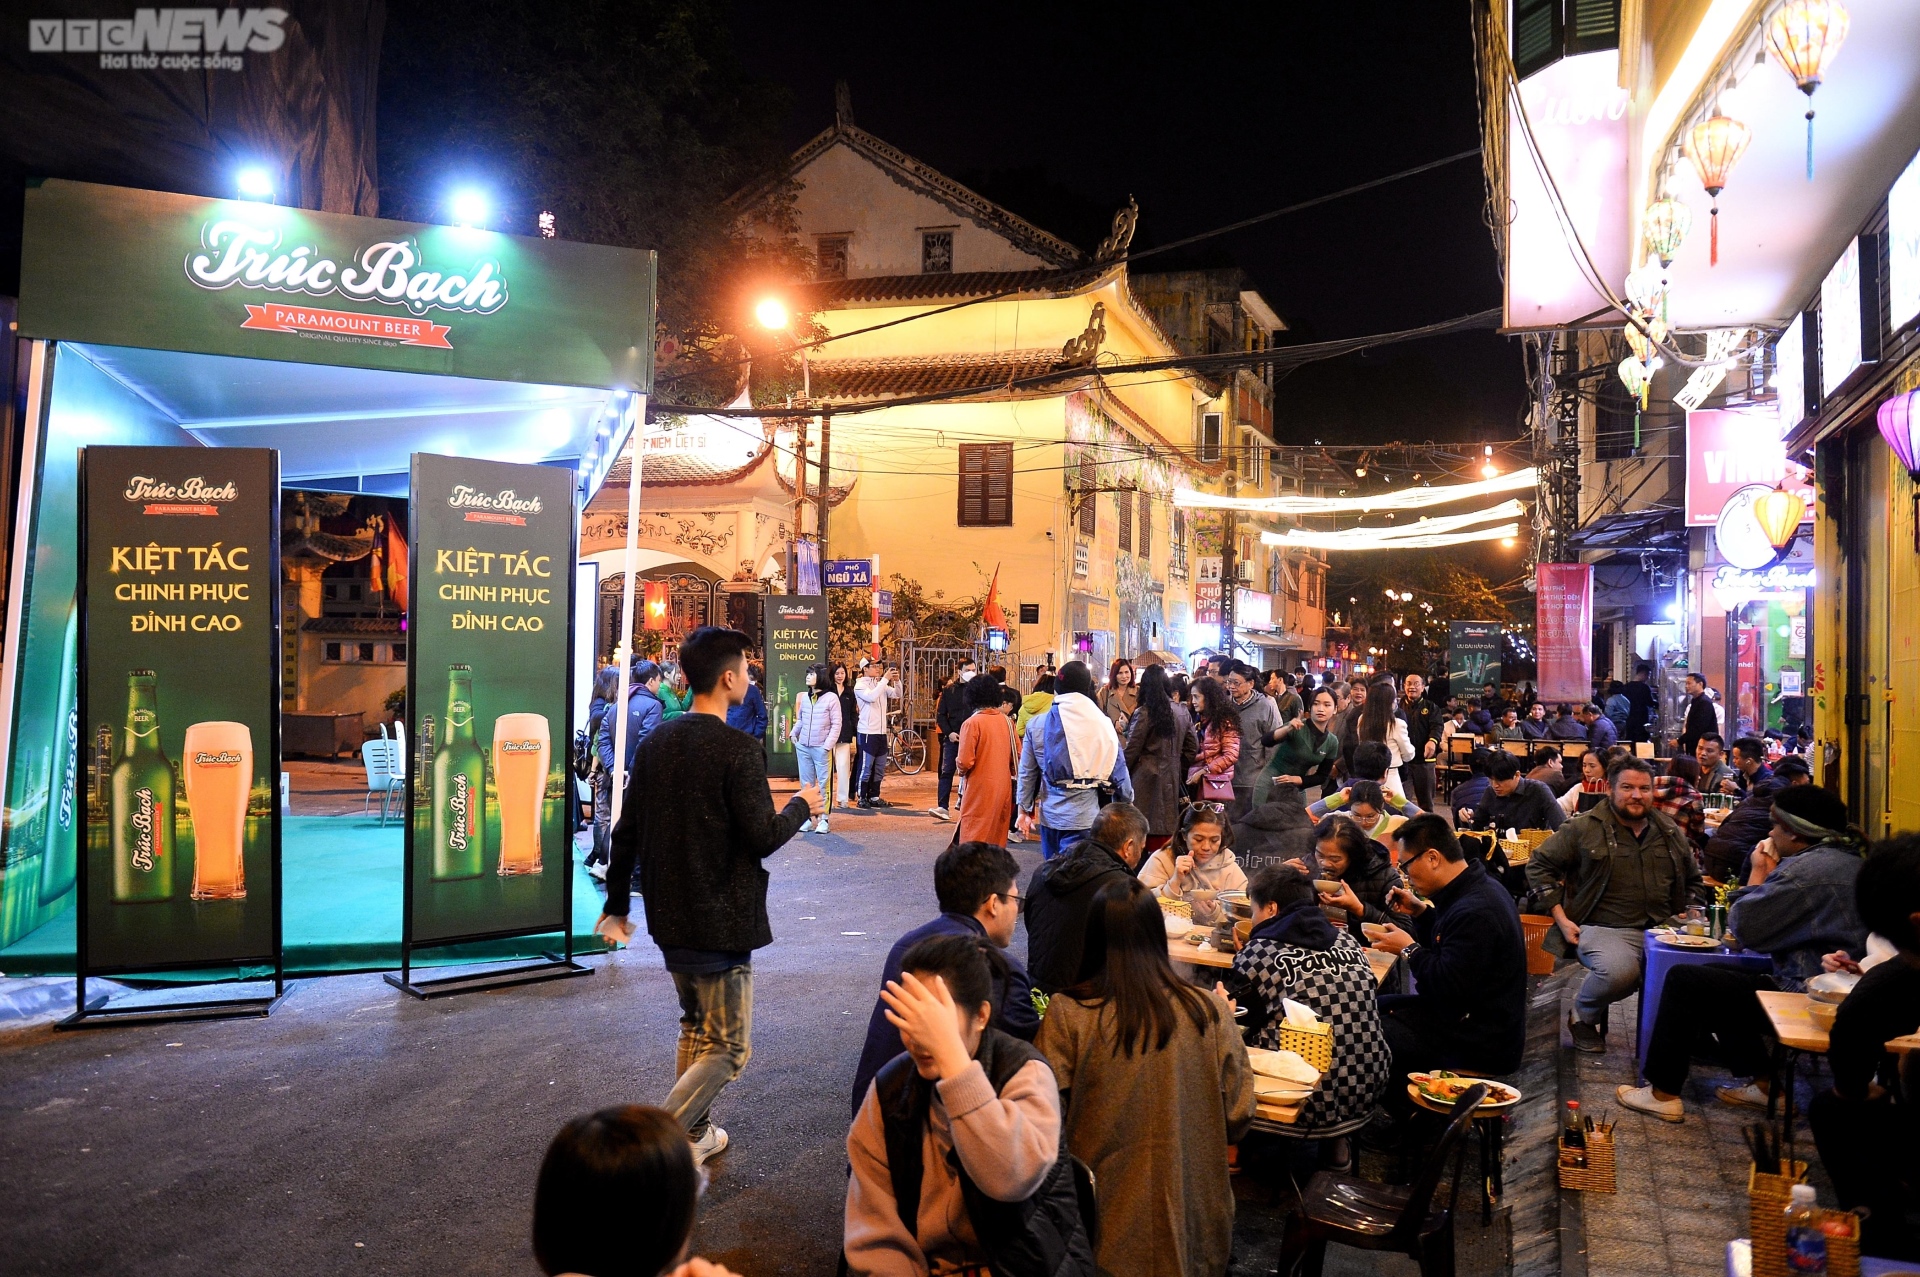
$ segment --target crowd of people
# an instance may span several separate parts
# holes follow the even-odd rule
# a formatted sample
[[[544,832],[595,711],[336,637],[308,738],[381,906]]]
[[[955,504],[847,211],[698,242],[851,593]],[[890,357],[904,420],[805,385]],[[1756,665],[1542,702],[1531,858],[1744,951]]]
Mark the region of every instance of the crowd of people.
[[[1540,706],[1435,704],[1418,676],[1325,686],[1219,661],[1197,673],[1117,661],[1100,686],[1082,661],[1043,671],[1024,697],[999,670],[960,669],[940,696],[941,784],[934,816],[958,826],[933,865],[934,917],[900,937],[886,957],[850,1094],[843,1256],[851,1273],[1220,1274],[1233,1246],[1229,1147],[1251,1137],[1257,1105],[1248,1048],[1276,1048],[1290,1003],[1329,1027],[1330,1062],[1285,1135],[1314,1145],[1323,1168],[1350,1169],[1357,1140],[1403,1141],[1416,1117],[1400,1078],[1436,1068],[1500,1077],[1521,1066],[1529,986],[1522,910],[1551,917],[1546,948],[1584,966],[1566,1027],[1573,1050],[1604,1051],[1612,1005],[1642,990],[1647,930],[1676,920],[1723,883],[1731,942],[1771,957],[1771,973],[1707,962],[1670,973],[1646,1051],[1645,1085],[1618,1088],[1622,1105],[1667,1121],[1685,1120],[1687,1073],[1707,1054],[1736,1075],[1717,1100],[1764,1107],[1771,1082],[1756,991],[1801,989],[1822,970],[1862,974],[1834,1024],[1834,1079],[1810,1108],[1815,1137],[1843,1206],[1868,1207],[1867,1251],[1910,1258],[1911,1109],[1887,1095],[1885,1040],[1920,1026],[1920,835],[1868,847],[1801,757],[1702,729],[1690,755],[1644,759],[1630,738],[1654,722],[1627,688],[1624,733],[1598,700],[1578,708],[1587,750]],[[660,1108],[613,1108],[569,1124],[547,1154],[535,1214],[535,1253],[549,1273],[722,1273],[686,1252],[704,1163],[729,1145],[712,1108],[751,1055],[752,952],[770,943],[763,860],[806,828],[825,829],[841,743],[853,745],[863,794],[869,725],[884,731],[890,671],[817,667],[791,717],[803,789],[775,809],[758,738],[727,720],[755,690],[745,634],[708,628],[687,637],[675,668],[637,665],[627,708],[628,798],[618,822],[595,821],[608,890],[600,933],[628,943],[636,890],[683,1011],[676,1079]],[[1172,962],[1161,909],[1244,890],[1252,916],[1217,982]],[[618,1264],[561,1222],[614,1197],[648,1202]],[[1466,831],[1545,832],[1519,869]],[[1437,764],[1461,732],[1474,735],[1467,777],[1440,794]],[[1026,880],[1007,842],[1023,833],[1039,841],[1040,862]],[[594,725],[595,758],[613,773],[605,711]],[[1495,748],[1517,724],[1532,753]],[[1593,730],[1596,713],[1625,743]]]

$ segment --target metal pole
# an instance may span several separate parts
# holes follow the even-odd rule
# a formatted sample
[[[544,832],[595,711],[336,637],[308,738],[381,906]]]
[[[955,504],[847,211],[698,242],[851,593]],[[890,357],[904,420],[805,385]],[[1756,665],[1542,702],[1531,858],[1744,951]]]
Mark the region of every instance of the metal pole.
[[[637,530],[642,484],[643,439],[646,404],[645,395],[636,395],[634,421],[628,435],[631,460],[627,514],[621,620],[623,634],[616,645],[615,662],[618,673],[618,688],[614,711],[613,738],[613,780],[611,796],[611,818],[617,823],[621,813],[626,780],[625,755],[628,697],[636,628],[634,603],[637,569]]]
[[[1238,570],[1237,563],[1237,511],[1231,508],[1223,512],[1222,575],[1220,609],[1220,624],[1223,655],[1234,657],[1236,649],[1234,634]],[[1237,474],[1231,469],[1226,477],[1227,495],[1231,498],[1237,494]]]
[[[798,557],[800,544],[803,539],[803,526],[806,503],[808,434],[809,427],[807,418],[794,418],[797,444],[795,455],[795,494],[792,521],[792,537],[790,543],[790,558],[788,578],[788,594],[794,595],[799,593]]]
[[[830,476],[829,463],[831,440],[831,411],[824,411],[821,416],[821,432],[819,466],[819,490],[816,511],[816,533],[822,570],[828,558],[828,533],[830,506]]]

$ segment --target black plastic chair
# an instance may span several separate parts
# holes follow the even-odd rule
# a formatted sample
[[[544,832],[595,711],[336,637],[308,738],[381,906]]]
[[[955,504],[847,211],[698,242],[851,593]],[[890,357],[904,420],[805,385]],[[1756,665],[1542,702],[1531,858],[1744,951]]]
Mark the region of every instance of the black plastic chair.
[[[1092,1247],[1097,1251],[1100,1239],[1099,1215],[1095,1177],[1089,1166],[1076,1156],[1070,1156],[1071,1170],[1082,1221]]]
[[[1461,1095],[1444,1133],[1413,1183],[1405,1188],[1319,1172],[1309,1181],[1294,1212],[1288,1216],[1277,1271],[1278,1277],[1321,1277],[1327,1244],[1334,1242],[1364,1250],[1406,1253],[1419,1264],[1422,1277],[1455,1277],[1454,1218],[1450,1206],[1434,1206],[1434,1196],[1447,1162],[1455,1158],[1490,1088],[1474,1085]]]

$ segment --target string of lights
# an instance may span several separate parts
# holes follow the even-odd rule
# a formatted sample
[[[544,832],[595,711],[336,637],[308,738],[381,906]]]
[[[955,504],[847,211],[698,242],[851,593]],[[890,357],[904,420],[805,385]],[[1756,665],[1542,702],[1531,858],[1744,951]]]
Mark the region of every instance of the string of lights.
[[[1435,487],[1412,487],[1361,497],[1312,497],[1292,495],[1255,498],[1226,497],[1190,489],[1177,489],[1172,496],[1176,507],[1194,509],[1228,509],[1251,513],[1303,515],[1419,509],[1474,497],[1533,488],[1538,478],[1536,469],[1528,468],[1487,479]]]

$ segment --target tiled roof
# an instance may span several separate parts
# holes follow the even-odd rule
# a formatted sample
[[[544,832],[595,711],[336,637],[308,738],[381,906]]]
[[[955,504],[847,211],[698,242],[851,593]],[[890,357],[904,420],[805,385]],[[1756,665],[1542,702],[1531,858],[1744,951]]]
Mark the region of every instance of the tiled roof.
[[[704,486],[724,484],[744,478],[762,464],[770,450],[765,426],[758,418],[736,418],[729,421],[704,417],[694,419],[696,424],[704,422],[731,446],[649,452],[643,465],[643,485]],[[632,442],[610,466],[602,487],[626,488],[630,483]],[[750,431],[760,433],[757,440],[746,437]]]
[[[401,614],[386,617],[323,616],[302,621],[300,628],[302,632],[327,635],[380,637],[403,634]]]
[[[999,272],[931,273],[828,280],[796,286],[793,290],[796,306],[809,310],[826,310],[857,303],[963,300],[1003,293],[1054,295],[1058,292],[1078,292],[1094,280],[1090,271],[1032,270]]]
[[[841,360],[815,360],[810,369],[815,396],[838,401],[868,401],[966,389],[1004,387],[1009,381],[1042,375],[1054,370],[1061,360],[1059,350],[1049,348],[1010,351],[992,354],[940,356],[913,356]],[[1091,369],[1063,370],[1060,386],[1007,391],[984,389],[981,397],[1009,397],[1058,394],[1073,378],[1090,374]]]

